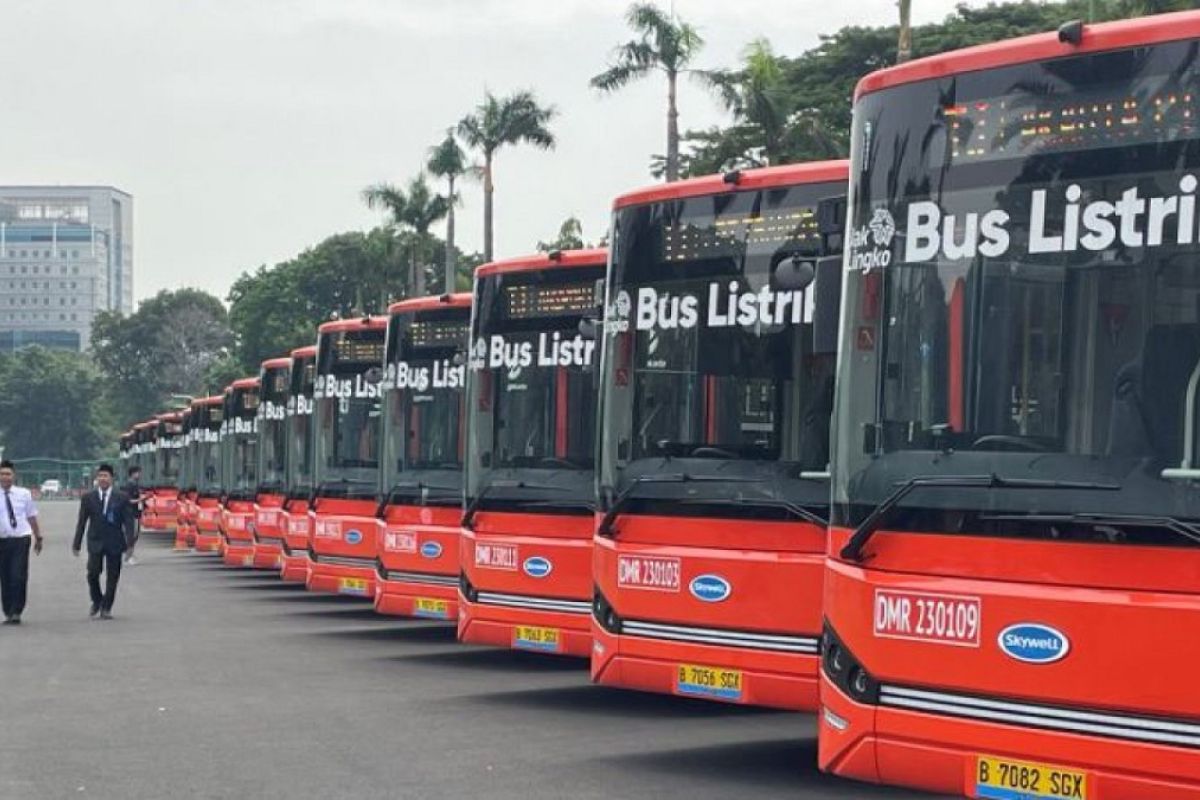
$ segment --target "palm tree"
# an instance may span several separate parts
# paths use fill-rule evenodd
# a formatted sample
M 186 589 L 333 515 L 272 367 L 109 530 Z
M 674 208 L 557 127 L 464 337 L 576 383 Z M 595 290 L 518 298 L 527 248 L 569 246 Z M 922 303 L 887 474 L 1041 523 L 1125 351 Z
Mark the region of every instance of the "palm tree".
M 448 293 L 454 292 L 457 254 L 455 247 L 455 207 L 458 203 L 459 199 L 455 189 L 455 181 L 467 171 L 466 155 L 455 139 L 453 128 L 450 128 L 442 142 L 430 149 L 427 169 L 433 175 L 447 180 L 447 195 L 444 291 Z
M 666 74 L 668 86 L 666 179 L 671 182 L 679 177 L 679 136 L 677 94 L 677 77 L 691 71 L 687 68 L 704 43 L 696 29 L 688 23 L 678 20 L 650 3 L 635 3 L 626 12 L 626 21 L 640 37 L 617 47 L 615 53 L 615 63 L 603 72 L 593 77 L 590 82 L 593 87 L 605 92 L 618 90 L 637 78 L 641 78 L 656 70 Z
M 375 184 L 363 190 L 362 197 L 370 209 L 384 209 L 390 217 L 390 224 L 395 228 L 411 230 L 414 234 L 410 248 L 411 258 L 411 274 L 409 284 L 414 296 L 423 296 L 425 292 L 424 267 L 420 262 L 428 244 L 430 227 L 446 216 L 449 210 L 449 200 L 431 191 L 423 173 L 412 178 L 403 190 L 386 183 Z
M 899 14 L 899 23 L 897 56 L 896 63 L 903 63 L 911 59 L 912 54 L 911 25 L 911 0 L 898 0 Z
M 493 261 L 493 231 L 494 161 L 497 151 L 504 146 L 528 143 L 544 150 L 552 149 L 557 141 L 547 125 L 558 113 L 553 106 L 541 106 L 531 91 L 518 91 L 507 97 L 499 98 L 486 91 L 484 100 L 474 111 L 459 122 L 457 129 L 458 134 L 468 146 L 479 151 L 483 157 L 482 174 L 484 193 L 484 261 Z
M 739 123 L 757 131 L 757 145 L 762 151 L 762 162 L 766 164 L 778 163 L 785 156 L 785 142 L 794 105 L 780 59 L 774 54 L 769 41 L 761 38 L 753 41 L 744 49 L 742 69 L 735 72 L 715 71 L 704 73 L 706 80 L 719 97 L 726 109 Z

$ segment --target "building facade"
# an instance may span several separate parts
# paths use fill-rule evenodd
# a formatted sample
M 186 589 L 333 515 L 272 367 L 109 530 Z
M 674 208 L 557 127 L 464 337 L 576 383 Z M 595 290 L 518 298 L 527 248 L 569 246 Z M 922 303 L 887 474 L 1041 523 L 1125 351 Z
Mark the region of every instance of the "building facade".
M 82 351 L 89 346 L 92 323 L 99 311 L 116 310 L 129 315 L 133 310 L 133 279 L 132 196 L 115 188 L 99 186 L 0 186 L 0 352 L 9 352 L 24 345 L 35 344 Z

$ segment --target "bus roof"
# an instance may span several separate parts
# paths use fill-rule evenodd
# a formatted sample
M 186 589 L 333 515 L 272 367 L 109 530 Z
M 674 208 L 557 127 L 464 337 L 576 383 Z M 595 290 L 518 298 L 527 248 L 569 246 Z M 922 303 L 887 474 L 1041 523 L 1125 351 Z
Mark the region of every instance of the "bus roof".
M 859 80 L 854 93 L 855 100 L 866 94 L 904 84 L 968 72 L 1077 54 L 1200 37 L 1200 11 L 1182 11 L 1113 22 L 1084 25 L 1081 43 L 1077 45 L 1061 41 L 1057 32 L 1040 33 L 961 49 L 919 59 L 868 74 Z
M 213 395 L 211 396 L 197 398 L 192 401 L 192 406 L 195 407 L 220 405 L 223 401 L 223 396 L 219 395 Z
M 260 384 L 260 379 L 256 376 L 252 377 L 245 377 L 235 380 L 227 387 L 226 391 L 233 389 L 243 389 L 258 388 Z
M 291 361 L 291 357 L 275 357 L 263 361 L 261 364 L 261 369 L 277 369 L 290 367 Z
M 332 332 L 367 329 L 387 329 L 387 316 L 368 316 L 328 321 L 320 325 L 317 332 L 321 334 Z
M 406 313 L 429 310 L 434 310 L 449 307 L 453 308 L 464 307 L 469 308 L 472 301 L 472 295 L 468 292 L 458 293 L 407 299 L 393 303 L 388 307 L 389 314 Z
M 308 345 L 303 347 L 297 348 L 291 351 L 290 356 L 292 359 L 303 358 L 312 358 L 316 356 L 317 349 L 315 345 Z
M 732 173 L 711 175 L 644 187 L 619 195 L 613 202 L 613 210 L 632 206 L 695 197 L 799 184 L 837 181 L 844 182 L 848 180 L 850 163 L 846 160 L 828 160 L 743 170 Z M 738 176 L 736 182 L 726 179 L 726 174 Z
M 491 262 L 478 267 L 475 272 L 476 276 L 484 276 L 514 272 L 532 271 L 555 267 L 578 267 L 593 266 L 607 263 L 607 248 L 595 248 L 593 249 L 557 251 L 557 257 L 551 259 L 551 253 L 542 253 Z

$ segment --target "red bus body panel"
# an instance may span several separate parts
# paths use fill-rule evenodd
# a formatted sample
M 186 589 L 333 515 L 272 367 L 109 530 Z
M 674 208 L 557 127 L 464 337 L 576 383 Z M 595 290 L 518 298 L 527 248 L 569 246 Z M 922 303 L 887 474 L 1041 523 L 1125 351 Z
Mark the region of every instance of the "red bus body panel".
M 458 619 L 458 588 L 461 510 L 456 508 L 391 505 L 386 508 L 383 521 L 377 526 L 376 533 L 380 569 L 375 592 L 375 608 L 380 614 L 448 620 Z
M 214 497 L 198 497 L 196 504 L 196 528 L 194 540 L 194 548 L 197 552 L 210 553 L 218 553 L 222 544 L 221 529 L 221 515 L 222 511 L 220 501 Z
M 859 663 L 883 686 L 925 687 L 956 702 L 978 703 L 978 697 L 1006 705 L 1032 703 L 1062 715 L 1133 715 L 1140 719 L 1193 720 L 1200 732 L 1200 692 L 1189 689 L 1197 650 L 1194 638 L 1180 632 L 1200 629 L 1200 553 L 1163 548 L 880 532 L 872 540 L 867 568 L 829 558 L 825 586 L 825 611 Z M 1023 721 L 1021 712 L 1002 719 L 961 718 L 938 707 L 924 709 L 857 703 L 823 675 L 821 705 L 846 724 L 842 730 L 823 716 L 819 736 L 820 768 L 849 777 L 940 792 L 973 795 L 976 757 L 988 754 L 1086 771 L 1089 798 L 1200 798 L 1200 735 L 1190 747 L 1095 735 L 1089 730 L 1047 730 Z M 961 646 L 876 633 L 879 592 L 886 597 L 913 595 L 965 598 L 979 603 L 978 645 Z M 1070 643 L 1065 656 L 1053 663 L 1025 664 L 1007 656 L 997 641 L 1008 625 L 1045 624 L 1065 633 Z M 850 532 L 839 529 L 830 540 L 831 553 L 839 552 Z
M 141 522 L 144 531 L 151 531 L 174 532 L 177 523 L 179 493 L 177 489 L 161 487 L 143 491 L 147 499 Z
M 282 509 L 284 498 L 281 494 L 260 494 L 254 506 L 253 533 L 254 546 L 252 566 L 257 569 L 272 570 L 279 571 L 282 567 L 282 545 L 284 518 Z
M 320 498 L 316 511 L 309 510 L 312 529 L 309 551 L 310 557 L 305 585 L 310 591 L 340 594 L 373 600 L 375 596 L 377 524 L 374 501 L 356 499 Z
M 307 500 L 292 499 L 283 504 L 281 529 L 283 534 L 281 549 L 280 578 L 285 582 L 306 583 L 308 574 L 311 523 Z
M 254 545 L 252 530 L 254 516 L 254 505 L 252 501 L 244 500 L 229 500 L 222 509 L 221 518 L 221 553 L 223 561 L 227 566 L 248 567 L 253 565 Z
M 591 651 L 590 601 L 593 517 L 487 511 L 476 514 L 475 530 L 462 529 L 460 568 L 478 595 L 476 603 L 461 597 L 458 624 L 459 641 L 587 658 Z M 553 645 L 519 637 L 519 627 L 547 628 L 558 632 Z M 547 566 L 542 569 L 532 569 L 537 562 Z
M 612 634 L 593 620 L 596 645 L 592 654 L 592 678 L 598 683 L 642 690 L 798 710 L 817 708 L 819 659 L 816 652 L 821 626 L 820 603 L 825 540 L 824 530 L 805 523 L 694 519 L 638 515 L 618 519 L 615 538 L 597 536 L 593 576 L 595 585 L 623 620 L 649 623 L 644 632 Z M 740 692 L 710 693 L 679 680 L 681 665 L 695 665 L 741 672 Z M 719 601 L 701 599 L 691 590 L 695 580 L 717 575 L 729 584 L 728 597 Z

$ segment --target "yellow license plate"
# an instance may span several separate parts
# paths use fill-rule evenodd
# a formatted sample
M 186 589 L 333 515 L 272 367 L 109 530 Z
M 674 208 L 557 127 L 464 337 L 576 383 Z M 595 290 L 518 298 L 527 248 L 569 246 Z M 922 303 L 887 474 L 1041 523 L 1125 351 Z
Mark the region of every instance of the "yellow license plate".
M 739 703 L 743 698 L 744 678 L 742 671 L 692 664 L 677 664 L 676 669 L 675 691 L 680 694 L 713 698 Z
M 519 625 L 514 627 L 513 640 L 514 648 L 527 649 L 548 652 L 558 652 L 561 647 L 561 635 L 558 629 L 534 626 L 527 626 Z
M 425 617 L 439 619 L 449 619 L 449 614 L 448 603 L 446 600 L 430 598 L 415 598 L 413 602 L 413 615 L 419 617 Z
M 980 756 L 976 759 L 973 797 L 994 800 L 1087 800 L 1087 774 L 1082 771 L 1051 765 L 985 756 Z
M 368 582 L 366 579 L 342 578 L 339 582 L 339 593 L 351 595 L 364 596 L 367 594 Z

